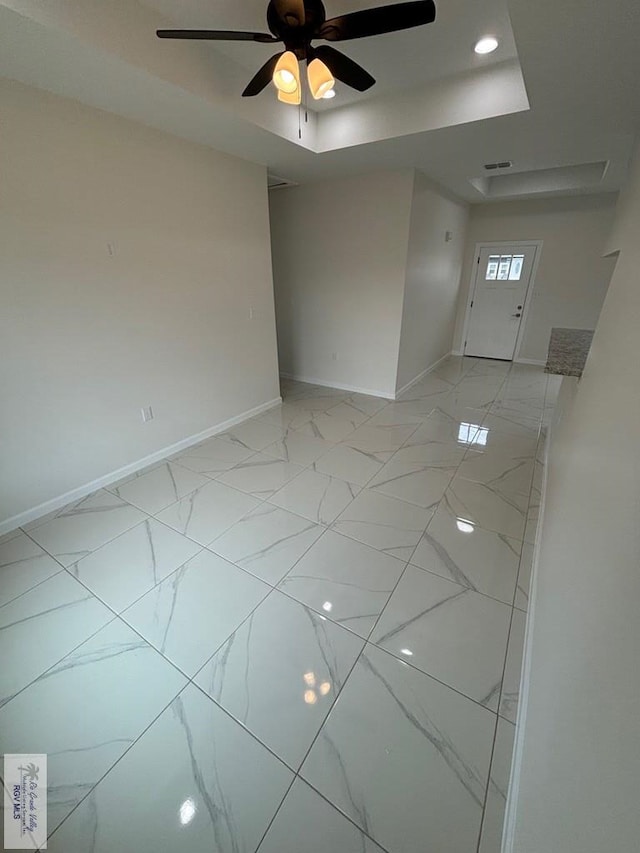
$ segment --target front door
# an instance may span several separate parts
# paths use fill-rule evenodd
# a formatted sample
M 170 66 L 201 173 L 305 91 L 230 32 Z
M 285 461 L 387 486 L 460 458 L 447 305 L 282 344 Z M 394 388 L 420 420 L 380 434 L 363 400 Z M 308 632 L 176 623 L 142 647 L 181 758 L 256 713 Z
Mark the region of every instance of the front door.
M 481 248 L 477 259 L 475 283 L 465 347 L 464 355 L 506 360 L 513 360 L 538 246 L 519 246 L 515 245 L 486 246 Z

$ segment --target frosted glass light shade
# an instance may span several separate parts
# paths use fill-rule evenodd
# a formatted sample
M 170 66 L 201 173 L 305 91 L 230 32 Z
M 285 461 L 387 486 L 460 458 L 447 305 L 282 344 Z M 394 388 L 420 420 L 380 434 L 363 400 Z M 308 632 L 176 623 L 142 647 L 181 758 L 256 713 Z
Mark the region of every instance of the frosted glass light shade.
M 307 70 L 309 86 L 313 98 L 317 100 L 323 98 L 328 91 L 332 90 L 335 85 L 335 80 L 328 67 L 320 59 L 314 59 L 308 66 Z
M 278 90 L 278 100 L 286 104 L 297 105 L 301 104 L 301 89 L 299 88 L 293 93 L 286 93 Z
M 276 65 L 273 76 L 273 83 L 280 93 L 292 95 L 301 89 L 300 82 L 300 72 L 297 58 L 292 51 L 286 51 L 279 59 Z

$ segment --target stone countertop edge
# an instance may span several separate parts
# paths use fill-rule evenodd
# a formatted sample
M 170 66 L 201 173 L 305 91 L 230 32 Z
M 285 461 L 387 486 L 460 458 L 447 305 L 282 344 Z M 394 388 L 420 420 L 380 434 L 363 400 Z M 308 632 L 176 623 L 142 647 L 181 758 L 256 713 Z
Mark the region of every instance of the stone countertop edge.
M 575 377 L 581 378 L 594 335 L 594 330 L 565 328 L 552 328 L 547 361 L 545 368 L 546 373 Z

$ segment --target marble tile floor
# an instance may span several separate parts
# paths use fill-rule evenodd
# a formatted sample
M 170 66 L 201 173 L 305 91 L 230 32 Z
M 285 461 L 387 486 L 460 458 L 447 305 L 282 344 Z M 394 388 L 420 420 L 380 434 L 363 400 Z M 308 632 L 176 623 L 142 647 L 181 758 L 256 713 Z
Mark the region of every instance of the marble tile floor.
M 0 539 L 0 753 L 48 753 L 49 850 L 55 853 L 336 853 L 499 853 L 516 719 L 534 536 L 542 481 L 545 429 L 558 387 L 540 368 L 452 356 L 395 402 L 284 380 L 283 405 Z

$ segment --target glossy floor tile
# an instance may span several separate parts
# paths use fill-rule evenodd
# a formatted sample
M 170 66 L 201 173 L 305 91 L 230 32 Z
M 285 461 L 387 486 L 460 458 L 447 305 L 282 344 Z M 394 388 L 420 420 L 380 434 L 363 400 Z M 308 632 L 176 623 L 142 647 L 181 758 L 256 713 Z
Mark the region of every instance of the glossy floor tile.
M 183 467 L 195 472 L 214 477 L 242 462 L 254 454 L 253 450 L 239 444 L 214 437 L 175 456 L 174 460 Z
M 499 853 L 519 701 L 523 648 L 544 476 L 546 432 L 558 386 L 537 367 L 452 356 L 393 401 L 283 379 L 283 404 L 113 485 L 0 538 L 0 747 L 7 752 L 43 752 L 49 755 L 49 849 L 57 853 L 205 853 Z
M 426 847 L 444 853 L 471 853 L 478 841 L 495 724 L 495 715 L 447 687 L 377 649 L 367 647 L 302 767 L 301 776 L 387 850 L 405 853 L 423 853 Z
M 462 444 L 457 440 L 448 437 L 441 439 L 428 435 L 424 430 L 428 420 L 409 438 L 405 444 L 394 456 L 392 461 L 407 463 L 422 463 L 431 467 L 454 470 L 460 465 L 467 449 L 466 445 Z
M 0 707 L 35 679 L 114 618 L 114 614 L 109 610 L 83 586 L 66 572 L 62 571 L 0 608 L 0 659 L 4 662 L 0 671 Z
M 191 677 L 234 631 L 268 593 L 270 588 L 264 583 L 213 553 L 206 550 L 185 564 L 122 613 L 122 618 L 169 660 Z
M 35 542 L 22 532 L 18 530 L 17 535 L 0 542 L 0 607 L 63 569 L 62 565 L 43 551 Z
M 151 517 L 143 522 L 69 567 L 69 571 L 100 599 L 116 612 L 120 612 L 127 607 L 198 553 L 202 547 Z
M 327 531 L 286 576 L 280 584 L 280 589 L 335 622 L 366 638 L 383 610 L 405 567 L 406 563 L 331 531 Z
M 156 465 L 150 470 L 135 475 L 110 487 L 110 491 L 147 513 L 152 514 L 156 513 L 207 483 L 208 477 L 173 462 Z
M 501 682 L 511 619 L 511 607 L 447 580 L 409 565 L 370 637 L 372 642 L 486 707 L 497 710 L 498 697 L 495 685 Z
M 50 840 L 48 848 L 51 853 L 78 851 L 97 853 L 139 853 L 144 850 L 156 853 L 202 853 L 207 850 L 233 853 L 256 850 L 294 777 L 285 766 L 195 686 L 190 685 L 170 705 L 63 824 Z M 137 796 L 131 796 L 132 785 L 137 791 Z
M 534 461 L 532 456 L 519 454 L 513 455 L 508 451 L 502 452 L 494 450 L 488 450 L 484 452 L 469 451 L 457 472 L 460 477 L 489 486 L 499 493 L 508 496 L 514 495 L 529 498 L 533 477 Z
M 435 406 L 435 402 L 422 400 L 416 401 L 406 401 L 401 398 L 398 401 L 390 403 L 369 420 L 369 425 L 384 426 L 413 426 L 414 429 L 420 425 L 424 420 L 433 410 Z
M 362 640 L 317 613 L 274 590 L 229 638 L 197 675 L 195 682 L 293 769 L 297 770 L 340 691 L 364 644 Z
M 263 453 L 258 453 L 217 477 L 218 481 L 260 499 L 266 499 L 275 493 L 304 470 L 302 467 L 290 462 L 284 461 Z
M 335 446 L 313 464 L 313 470 L 331 476 L 337 477 L 362 486 L 366 485 L 372 477 L 378 473 L 391 454 L 390 452 L 376 452 L 359 450 L 343 443 Z
M 405 461 L 400 459 L 400 450 L 393 459 L 383 467 L 380 471 L 371 481 L 368 486 L 371 491 L 384 494 L 417 505 L 426 509 L 436 509 L 451 481 L 456 467 L 455 465 L 449 468 L 441 466 L 434 467 L 428 462 Z
M 259 500 L 245 493 L 219 482 L 212 481 L 159 513 L 158 520 L 171 527 L 202 545 L 206 545 L 259 505 Z
M 69 566 L 107 542 L 144 520 L 145 513 L 106 490 L 101 490 L 61 510 L 40 524 L 36 523 L 27 528 L 30 537 L 65 567 Z
M 310 465 L 331 450 L 334 445 L 330 442 L 314 436 L 290 431 L 283 439 L 266 447 L 263 452 L 276 458 L 305 467 Z
M 409 560 L 435 510 L 427 509 L 366 489 L 358 496 L 339 517 L 332 527 L 338 532 L 358 540 L 389 555 L 400 559 Z
M 357 427 L 357 423 L 344 417 L 329 412 L 313 412 L 311 416 L 300 423 L 291 423 L 291 429 L 303 435 L 319 438 L 331 442 L 339 442 L 354 432 Z
M 259 853 L 346 853 L 385 853 L 382 849 L 369 838 L 353 823 L 318 794 L 298 776 L 293 785 L 259 849 Z
M 361 452 L 383 457 L 390 458 L 391 454 L 400 448 L 415 431 L 416 427 L 412 425 L 408 426 L 385 426 L 364 424 L 344 440 L 345 444 Z
M 528 497 L 520 494 L 506 495 L 491 483 L 481 483 L 465 479 L 457 474 L 452 481 L 444 497 L 445 504 L 451 513 L 457 517 L 465 519 L 478 526 L 515 539 L 522 539 L 524 534 L 528 501 Z
M 518 575 L 522 543 L 505 535 L 482 529 L 465 518 L 458 517 L 451 513 L 447 505 L 442 503 L 420 541 L 411 559 L 413 564 L 457 583 L 511 605 L 513 601 Z
M 237 447 L 255 451 L 260 451 L 272 443 L 281 439 L 285 431 L 277 425 L 254 419 L 241 424 L 226 432 L 220 434 L 217 438 L 231 443 Z
M 337 405 L 328 410 L 333 415 L 340 417 L 344 417 L 350 420 L 359 420 L 362 422 L 370 418 L 386 406 L 388 401 L 386 399 L 357 393 L 353 393 L 348 395 Z
M 448 442 L 455 445 L 464 452 L 471 447 L 487 441 L 488 433 L 481 426 L 482 421 L 469 422 L 449 415 L 442 411 L 435 411 L 430 416 L 423 420 L 418 428 L 404 445 L 408 447 L 434 442 Z
M 265 502 L 208 545 L 209 549 L 272 585 L 276 585 L 323 533 L 325 528 L 304 518 Z
M 4 753 L 48 753 L 48 829 L 53 831 L 135 741 L 155 718 L 186 684 L 186 679 L 137 634 L 119 620 L 114 620 L 56 664 L 0 710 L 0 750 Z M 47 720 L 43 726 L 43 710 Z
M 318 524 L 330 525 L 353 500 L 360 490 L 358 485 L 308 469 L 269 498 L 270 503 L 292 512 L 297 513 Z

